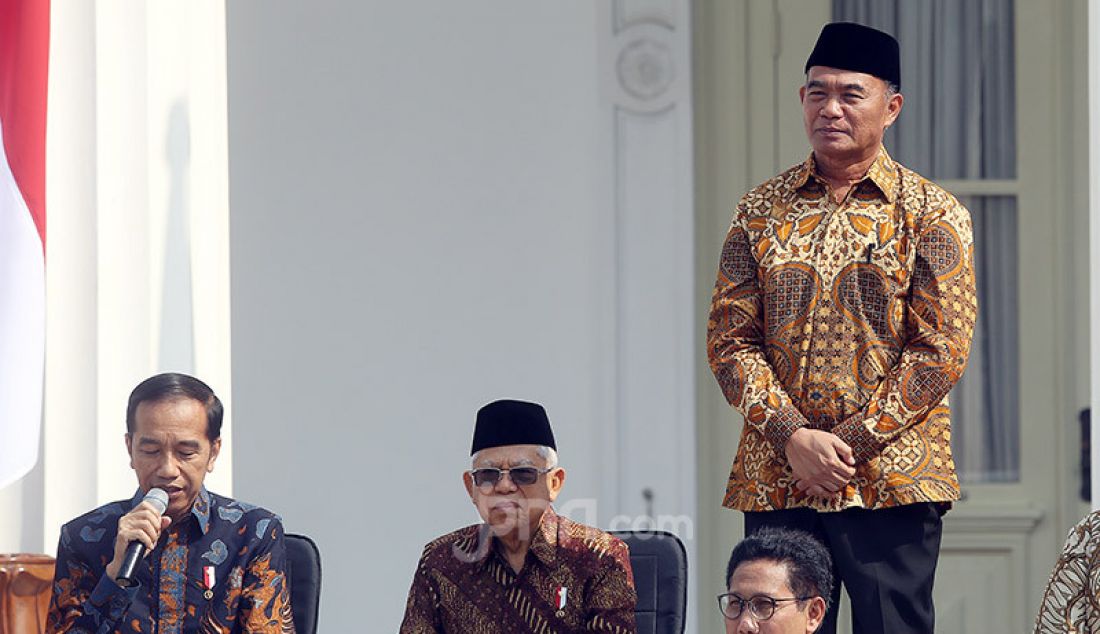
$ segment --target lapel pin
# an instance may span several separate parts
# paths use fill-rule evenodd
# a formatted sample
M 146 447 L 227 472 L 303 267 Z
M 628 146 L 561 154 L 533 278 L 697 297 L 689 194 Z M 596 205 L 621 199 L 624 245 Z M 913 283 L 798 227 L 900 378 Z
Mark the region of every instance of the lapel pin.
M 560 585 L 556 593 L 556 604 L 557 610 L 556 615 L 560 618 L 564 616 L 564 609 L 567 603 L 567 587 Z
M 206 600 L 211 600 L 213 596 L 212 588 L 216 585 L 215 568 L 216 567 L 208 565 L 203 567 L 203 581 L 205 589 L 203 595 Z

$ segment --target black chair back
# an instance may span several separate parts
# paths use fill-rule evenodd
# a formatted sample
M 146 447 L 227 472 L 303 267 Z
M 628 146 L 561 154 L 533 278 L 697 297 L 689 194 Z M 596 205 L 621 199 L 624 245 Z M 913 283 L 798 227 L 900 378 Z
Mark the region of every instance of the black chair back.
M 300 634 L 315 634 L 317 630 L 322 573 L 320 552 L 315 542 L 307 536 L 287 533 L 285 537 L 287 556 L 287 572 L 291 598 L 291 604 L 296 631 Z
M 624 541 L 630 549 L 630 557 L 638 600 L 635 612 L 638 634 L 682 634 L 685 626 L 688 575 L 686 550 L 677 536 L 666 531 L 612 531 L 613 535 Z

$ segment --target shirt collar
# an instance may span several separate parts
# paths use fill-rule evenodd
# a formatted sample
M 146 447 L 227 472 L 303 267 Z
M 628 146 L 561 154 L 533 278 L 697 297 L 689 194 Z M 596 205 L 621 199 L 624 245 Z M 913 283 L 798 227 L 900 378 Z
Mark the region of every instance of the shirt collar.
M 552 507 L 548 507 L 541 518 L 539 525 L 533 538 L 528 552 L 533 555 L 545 566 L 552 566 L 556 559 L 560 518 L 556 514 Z M 490 550 L 495 552 L 493 556 L 499 558 L 503 561 L 503 553 L 496 549 L 500 548 L 495 537 L 491 537 L 493 546 Z M 487 536 L 491 535 L 487 524 L 482 524 L 475 540 L 482 538 L 481 535 Z M 490 557 L 486 557 L 481 560 L 481 565 L 488 565 Z
M 204 535 L 208 532 L 210 519 L 211 505 L 211 499 L 210 495 L 206 489 L 202 487 L 191 509 L 191 513 L 196 519 L 201 530 Z M 137 506 L 144 498 L 144 492 L 139 488 L 131 500 L 130 508 Z
M 897 166 L 887 152 L 884 146 L 880 146 L 879 153 L 865 175 L 858 182 L 869 181 L 879 190 L 889 203 L 895 202 L 898 180 Z M 806 185 L 810 178 L 816 174 L 816 163 L 812 151 L 809 156 L 799 167 L 794 176 L 792 192 L 801 188 Z
M 547 507 L 542 517 L 537 531 L 531 543 L 530 550 L 544 565 L 551 566 L 555 561 L 558 539 L 559 518 L 551 507 Z
M 203 534 L 207 534 L 209 527 L 212 503 L 210 495 L 204 487 L 202 487 L 192 507 L 191 512 L 196 519 Z

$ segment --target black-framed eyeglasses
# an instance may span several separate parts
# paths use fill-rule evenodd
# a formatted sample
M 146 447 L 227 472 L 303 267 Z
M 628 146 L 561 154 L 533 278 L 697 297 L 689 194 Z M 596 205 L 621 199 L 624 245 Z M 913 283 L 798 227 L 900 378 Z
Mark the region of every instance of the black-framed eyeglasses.
M 547 473 L 556 467 L 550 467 L 543 469 L 525 466 L 508 469 L 502 469 L 489 467 L 474 469 L 469 471 L 476 486 L 488 488 L 496 485 L 500 480 L 502 476 L 506 474 L 516 486 L 532 485 L 537 481 L 540 475 Z
M 814 597 L 775 598 L 765 595 L 757 595 L 750 598 L 744 598 L 732 593 L 717 595 L 720 612 L 728 619 L 739 619 L 746 605 L 754 618 L 759 621 L 769 620 L 780 606 L 781 603 L 807 600 Z

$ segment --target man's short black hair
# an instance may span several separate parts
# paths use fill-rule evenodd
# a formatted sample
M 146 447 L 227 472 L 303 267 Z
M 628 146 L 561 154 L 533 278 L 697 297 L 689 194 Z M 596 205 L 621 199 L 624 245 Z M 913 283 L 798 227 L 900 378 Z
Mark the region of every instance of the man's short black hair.
M 829 609 L 833 586 L 832 563 L 830 555 L 824 546 L 810 534 L 799 530 L 768 527 L 759 530 L 743 540 L 733 549 L 727 568 L 726 581 L 727 588 L 737 567 L 743 563 L 764 560 L 775 561 L 786 565 L 789 586 L 796 597 L 806 597 L 821 596 Z
M 135 416 L 138 406 L 144 402 L 159 402 L 185 398 L 196 400 L 204 406 L 207 417 L 207 426 L 206 435 L 211 442 L 219 438 L 223 415 L 223 405 L 210 387 L 198 379 L 182 373 L 163 373 L 151 377 L 141 382 L 131 393 L 127 408 L 126 421 L 128 434 L 132 434 L 135 426 Z

